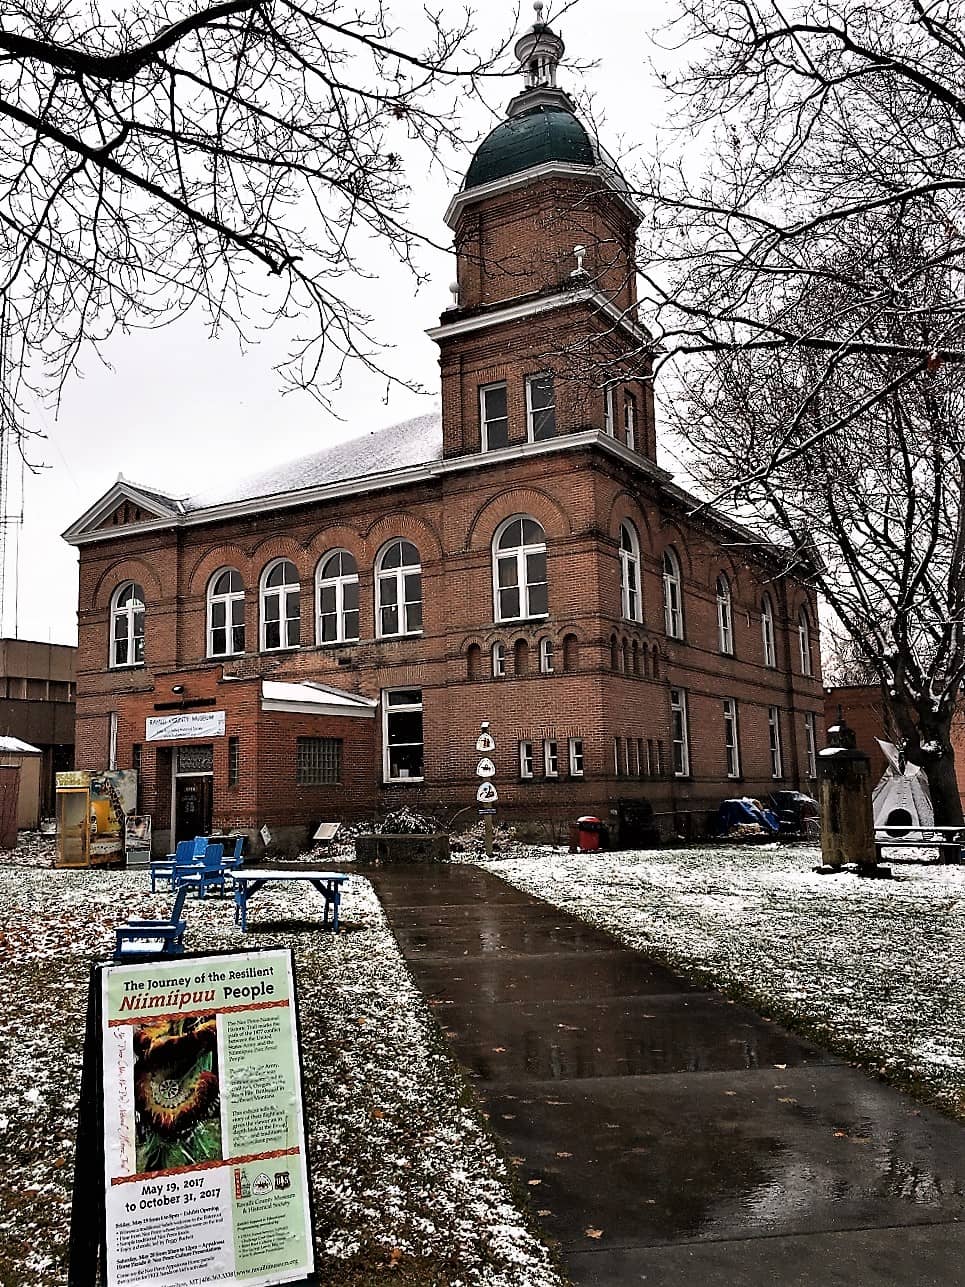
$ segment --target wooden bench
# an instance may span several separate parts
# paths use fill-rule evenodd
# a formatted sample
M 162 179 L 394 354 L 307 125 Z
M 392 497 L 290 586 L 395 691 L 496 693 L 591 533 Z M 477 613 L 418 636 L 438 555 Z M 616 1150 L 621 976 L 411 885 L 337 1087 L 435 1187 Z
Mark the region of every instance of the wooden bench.
M 170 956 L 183 954 L 183 937 L 187 923 L 182 917 L 183 909 L 188 890 L 186 886 L 177 891 L 168 919 L 147 919 L 133 918 L 115 929 L 115 941 L 114 960 L 118 961 L 152 955 Z
M 875 843 L 876 859 L 880 862 L 882 858 L 882 850 L 891 848 L 938 849 L 940 864 L 952 864 L 960 862 L 962 845 L 965 840 L 965 826 L 907 826 L 902 824 L 893 828 L 875 827 Z M 915 833 L 916 838 L 908 838 L 909 833 Z M 892 829 L 898 834 L 891 836 Z
M 250 898 L 266 886 L 273 883 L 282 885 L 303 882 L 308 884 L 322 894 L 325 901 L 323 920 L 323 927 L 338 933 L 341 886 L 349 879 L 346 874 L 296 869 L 261 869 L 243 868 L 234 873 L 235 922 L 240 925 L 242 932 L 247 932 L 247 905 Z

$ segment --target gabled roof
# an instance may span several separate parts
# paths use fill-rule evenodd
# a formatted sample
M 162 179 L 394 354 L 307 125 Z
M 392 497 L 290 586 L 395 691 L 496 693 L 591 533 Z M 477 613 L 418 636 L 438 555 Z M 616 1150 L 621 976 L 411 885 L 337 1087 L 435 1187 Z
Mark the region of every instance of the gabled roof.
M 61 535 L 67 542 L 82 534 L 96 530 L 121 506 L 128 502 L 150 516 L 146 521 L 142 519 L 131 523 L 117 525 L 114 530 L 119 532 L 128 527 L 139 530 L 168 525 L 184 513 L 183 501 L 154 488 L 150 488 L 128 481 L 121 473 L 108 491 L 102 496 Z

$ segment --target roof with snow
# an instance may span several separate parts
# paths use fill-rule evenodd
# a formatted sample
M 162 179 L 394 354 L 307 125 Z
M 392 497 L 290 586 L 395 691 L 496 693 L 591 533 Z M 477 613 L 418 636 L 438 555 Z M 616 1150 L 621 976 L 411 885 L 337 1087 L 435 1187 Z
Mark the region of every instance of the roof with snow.
M 395 471 L 442 459 L 442 427 L 440 414 L 436 412 L 423 415 L 358 437 L 233 482 L 218 484 L 185 499 L 183 503 L 186 511 L 191 512 L 236 502 L 278 495 Z
M 42 754 L 41 749 L 12 736 L 0 736 L 0 754 Z

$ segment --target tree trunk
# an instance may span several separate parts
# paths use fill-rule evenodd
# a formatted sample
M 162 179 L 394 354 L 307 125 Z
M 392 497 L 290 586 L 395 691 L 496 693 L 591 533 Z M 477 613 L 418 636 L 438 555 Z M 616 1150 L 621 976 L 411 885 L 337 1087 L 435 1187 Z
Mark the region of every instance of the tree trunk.
M 945 752 L 940 758 L 928 761 L 923 766 L 927 779 L 933 807 L 936 825 L 941 826 L 963 825 L 963 813 L 961 797 L 959 793 L 954 756 L 946 736 L 942 741 Z

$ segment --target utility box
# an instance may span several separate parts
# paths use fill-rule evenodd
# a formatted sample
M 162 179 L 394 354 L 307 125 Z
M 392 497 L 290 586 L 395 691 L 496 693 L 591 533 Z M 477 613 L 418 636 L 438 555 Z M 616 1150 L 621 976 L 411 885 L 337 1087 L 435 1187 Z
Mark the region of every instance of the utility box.
M 837 870 L 847 863 L 855 863 L 861 872 L 872 873 L 876 870 L 876 855 L 869 756 L 857 749 L 854 731 L 839 717 L 839 722 L 828 730 L 829 745 L 820 751 L 818 757 L 822 822 L 821 831 L 822 856 L 825 866 Z

